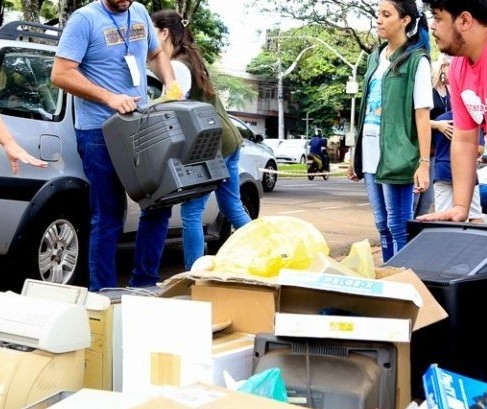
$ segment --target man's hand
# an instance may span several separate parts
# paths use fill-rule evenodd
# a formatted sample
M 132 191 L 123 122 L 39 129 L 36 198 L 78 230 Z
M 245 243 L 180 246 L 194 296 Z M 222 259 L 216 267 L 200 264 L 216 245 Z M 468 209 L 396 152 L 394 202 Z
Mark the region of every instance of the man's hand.
M 117 111 L 118 113 L 123 114 L 129 113 L 135 111 L 137 108 L 137 102 L 142 98 L 139 96 L 135 97 L 122 94 L 114 94 L 109 97 L 107 101 L 107 105 L 111 108 Z
M 464 206 L 458 205 L 454 205 L 453 207 L 444 211 L 433 213 L 426 214 L 418 217 L 415 219 L 422 221 L 444 221 L 465 222 L 468 217 L 468 210 Z

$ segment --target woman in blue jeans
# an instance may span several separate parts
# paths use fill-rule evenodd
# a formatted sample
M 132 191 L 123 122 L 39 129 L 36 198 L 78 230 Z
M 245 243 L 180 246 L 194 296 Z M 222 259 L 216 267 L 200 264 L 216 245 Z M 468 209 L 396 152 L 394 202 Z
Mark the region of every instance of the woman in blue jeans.
M 238 130 L 231 122 L 210 81 L 204 62 L 188 27 L 189 21 L 182 18 L 180 14 L 173 10 L 166 9 L 154 13 L 151 17 L 157 32 L 160 44 L 167 55 L 171 56 L 171 62 L 177 80 L 181 87 L 186 98 L 211 103 L 218 113 L 223 126 L 222 139 L 222 154 L 229 172 L 229 178 L 220 184 L 215 191 L 219 209 L 230 222 L 234 228 L 238 228 L 251 221 L 241 202 L 239 186 L 239 160 L 242 138 Z M 181 207 L 181 214 L 183 225 L 183 244 L 185 264 L 185 268 L 189 270 L 196 259 L 204 255 L 204 236 L 202 220 L 205 207 L 209 194 L 183 203 Z
M 429 111 L 432 106 L 432 96 L 431 71 L 429 61 L 429 49 L 428 26 L 425 15 L 414 0 L 382 0 L 379 4 L 377 27 L 378 36 L 385 41 L 369 57 L 364 82 L 363 100 L 360 107 L 357 138 L 353 166 L 349 170 L 349 178 L 356 181 L 363 178 L 380 237 L 383 261 L 387 261 L 407 243 L 407 221 L 413 218 L 413 207 L 414 191 L 423 192 L 429 187 L 430 144 L 431 138 Z

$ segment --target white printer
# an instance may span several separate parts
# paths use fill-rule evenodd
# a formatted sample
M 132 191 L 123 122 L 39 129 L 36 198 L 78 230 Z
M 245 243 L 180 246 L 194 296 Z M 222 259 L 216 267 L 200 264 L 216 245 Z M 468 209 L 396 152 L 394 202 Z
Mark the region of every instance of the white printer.
M 83 387 L 85 348 L 90 347 L 91 341 L 88 314 L 85 306 L 70 299 L 70 294 L 62 301 L 49 299 L 35 291 L 28 295 L 21 295 L 11 292 L 0 292 L 0 409 L 19 409 L 59 391 L 76 391 Z M 47 287 L 48 291 L 58 291 L 56 287 Z
M 82 305 L 73 304 L 21 295 L 11 292 L 0 293 L 0 342 L 11 343 L 55 353 L 67 352 L 85 348 L 90 345 L 90 336 L 89 323 L 86 308 Z

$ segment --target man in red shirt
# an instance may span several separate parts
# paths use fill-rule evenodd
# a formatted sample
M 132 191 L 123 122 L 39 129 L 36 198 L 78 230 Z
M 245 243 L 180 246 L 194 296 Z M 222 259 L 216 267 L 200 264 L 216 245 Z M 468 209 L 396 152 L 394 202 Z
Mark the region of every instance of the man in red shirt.
M 449 73 L 450 92 L 453 115 L 454 129 L 451 145 L 451 159 L 453 182 L 453 207 L 445 211 L 419 216 L 417 220 L 448 220 L 462 222 L 467 219 L 473 191 L 476 181 L 476 162 L 478 155 L 478 137 L 480 128 L 487 130 L 486 120 L 487 108 L 487 2 L 483 0 L 470 0 L 466 1 L 450 0 L 428 0 L 434 17 L 431 27 L 432 34 L 440 50 L 445 53 L 454 57 L 451 62 Z

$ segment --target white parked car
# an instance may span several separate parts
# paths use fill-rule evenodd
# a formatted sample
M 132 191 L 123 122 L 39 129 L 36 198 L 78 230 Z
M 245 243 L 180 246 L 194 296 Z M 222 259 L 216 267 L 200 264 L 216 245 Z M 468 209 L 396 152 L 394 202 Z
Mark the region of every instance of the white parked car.
M 273 190 L 277 182 L 277 161 L 275 156 L 273 150 L 263 143 L 264 139 L 262 135 L 256 133 L 247 125 L 244 122 L 232 115 L 229 116 L 232 122 L 240 132 L 244 140 L 242 151 L 246 151 L 246 154 L 254 158 L 256 166 L 260 169 L 267 169 L 268 172 L 263 171 L 262 178 L 262 184 L 264 192 L 269 192 Z
M 308 150 L 309 152 L 308 143 L 309 141 L 306 139 L 285 139 L 280 142 L 274 151 L 274 153 L 278 162 L 289 163 L 294 163 L 305 164 L 307 160 Z

